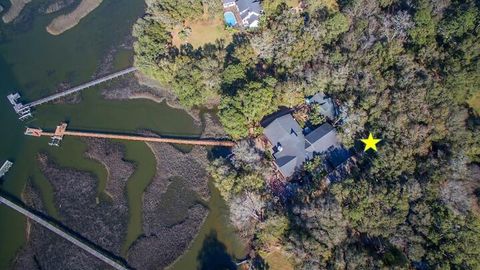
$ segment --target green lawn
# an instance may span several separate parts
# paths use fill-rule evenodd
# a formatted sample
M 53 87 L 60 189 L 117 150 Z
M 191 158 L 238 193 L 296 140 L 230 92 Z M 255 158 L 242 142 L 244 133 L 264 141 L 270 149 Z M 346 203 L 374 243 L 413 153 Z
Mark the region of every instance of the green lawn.
M 193 47 L 196 48 L 200 47 L 208 43 L 213 43 L 217 40 L 222 39 L 229 43 L 232 38 L 232 32 L 225 29 L 223 18 L 217 18 L 213 19 L 204 19 L 192 22 L 185 22 L 184 27 L 191 27 L 191 33 L 189 37 L 185 40 L 181 40 L 178 34 L 182 29 L 182 26 L 178 26 L 173 29 L 172 34 L 173 39 L 172 40 L 173 44 L 178 47 L 183 44 L 188 43 L 192 44 Z

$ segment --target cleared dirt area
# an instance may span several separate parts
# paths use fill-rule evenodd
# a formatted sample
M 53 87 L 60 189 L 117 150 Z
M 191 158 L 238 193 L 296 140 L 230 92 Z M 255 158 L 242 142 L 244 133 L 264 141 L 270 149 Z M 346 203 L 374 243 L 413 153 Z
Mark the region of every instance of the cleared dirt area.
M 183 44 L 189 43 L 195 48 L 200 47 L 208 43 L 213 43 L 217 40 L 224 39 L 228 44 L 232 38 L 232 33 L 225 29 L 223 18 L 218 17 L 213 19 L 204 19 L 196 21 L 191 22 L 187 21 L 183 25 L 175 27 L 171 32 L 172 36 L 172 42 L 175 46 L 179 47 Z M 191 28 L 191 34 L 187 38 L 182 40 L 180 37 L 180 32 L 186 28 Z
M 480 92 L 478 93 L 476 93 L 468 102 L 469 104 L 477 114 L 478 115 L 480 115 Z
M 281 250 L 274 250 L 266 255 L 264 258 L 267 263 L 269 267 L 269 269 L 284 270 L 293 270 L 294 268 L 282 252 Z
M 21 11 L 22 11 L 26 4 L 27 4 L 32 1 L 30 0 L 10 0 L 11 4 L 11 5 L 8 11 L 4 14 L 2 18 L 4 23 L 8 23 L 12 22 L 15 18 L 17 18 Z
M 53 35 L 59 35 L 77 25 L 80 21 L 80 20 L 86 16 L 100 5 L 104 0 L 82 0 L 82 2 L 78 5 L 76 9 L 66 15 L 62 15 L 54 19 L 46 28 L 49 33 Z

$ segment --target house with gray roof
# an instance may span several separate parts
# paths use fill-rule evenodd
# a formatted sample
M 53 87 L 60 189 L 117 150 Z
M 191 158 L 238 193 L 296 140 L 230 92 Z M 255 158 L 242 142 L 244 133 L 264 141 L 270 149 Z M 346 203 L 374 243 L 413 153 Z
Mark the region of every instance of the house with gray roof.
M 258 27 L 260 17 L 263 11 L 263 10 L 260 4 L 260 0 L 224 0 L 223 3 L 224 11 L 224 15 L 227 25 L 234 26 L 240 26 L 250 28 Z
M 305 145 L 305 139 L 301 128 L 297 122 L 293 118 L 291 114 L 287 114 L 276 119 L 264 129 L 264 135 L 268 138 L 272 145 L 272 150 L 276 165 L 282 174 L 286 177 L 292 176 L 296 169 L 302 165 L 306 158 Z
M 331 147 L 335 147 L 339 146 L 339 142 L 338 142 L 335 129 L 329 123 L 325 123 L 312 131 L 305 136 L 305 147 L 306 151 L 309 156 L 309 158 L 313 158 L 313 153 L 323 153 L 328 151 Z
M 271 144 L 273 156 L 275 159 L 275 163 L 282 175 L 287 178 L 292 176 L 297 169 L 301 168 L 304 162 L 313 158 L 315 154 L 327 153 L 332 153 L 340 151 L 344 148 L 338 141 L 334 127 L 327 123 L 320 126 L 310 132 L 305 134 L 297 122 L 291 114 L 286 114 L 275 119 L 264 128 L 264 134 Z M 334 160 L 333 164 L 338 162 Z M 345 155 L 339 157 L 344 158 Z M 329 159 L 329 154 L 326 158 Z

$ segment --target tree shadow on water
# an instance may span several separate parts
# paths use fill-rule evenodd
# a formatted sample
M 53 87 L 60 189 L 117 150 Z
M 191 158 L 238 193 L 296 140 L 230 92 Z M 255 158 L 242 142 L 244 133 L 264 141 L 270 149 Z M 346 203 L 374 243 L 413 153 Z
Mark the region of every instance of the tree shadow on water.
M 231 256 L 227 253 L 226 246 L 217 239 L 217 234 L 215 231 L 211 231 L 204 240 L 202 248 L 197 258 L 199 263 L 198 270 L 233 270 L 237 269 L 236 265 L 233 260 Z

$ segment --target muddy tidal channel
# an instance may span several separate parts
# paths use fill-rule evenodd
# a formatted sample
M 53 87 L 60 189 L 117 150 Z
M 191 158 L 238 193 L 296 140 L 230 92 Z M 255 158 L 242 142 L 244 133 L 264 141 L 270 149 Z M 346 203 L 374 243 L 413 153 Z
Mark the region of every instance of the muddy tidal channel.
M 7 175 L 0 180 L 1 189 L 30 207 L 60 222 L 72 230 L 136 269 L 195 269 L 204 263 L 202 255 L 210 243 L 215 243 L 232 259 L 244 257 L 246 251 L 228 222 L 228 210 L 215 189 L 211 185 L 205 171 L 209 148 L 180 148 L 170 145 L 148 145 L 144 143 L 65 138 L 59 148 L 48 147 L 48 138 L 32 138 L 22 135 L 26 126 L 54 129 L 58 123 L 68 121 L 70 129 L 123 133 L 149 132 L 165 136 L 200 137 L 213 117 L 208 116 L 196 117 L 180 108 L 169 106 L 164 99 L 165 91 L 139 84 L 133 75 L 92 88 L 63 101 L 36 107 L 33 118 L 27 122 L 19 122 L 5 96 L 12 92 L 20 92 L 24 101 L 29 102 L 109 73 L 132 66 L 133 58 L 131 30 L 135 21 L 144 14 L 144 0 L 125 0 L 105 1 L 75 27 L 59 36 L 52 36 L 45 31 L 45 27 L 57 14 L 46 14 L 45 8 L 58 0 L 42 0 L 29 3 L 18 18 L 8 24 L 0 24 L 0 121 L 2 128 L 0 135 L 0 162 L 10 160 L 15 163 Z M 104 264 L 5 206 L 0 206 L 0 269 L 109 269 Z M 0 0 L 0 5 L 7 7 L 9 0 Z

